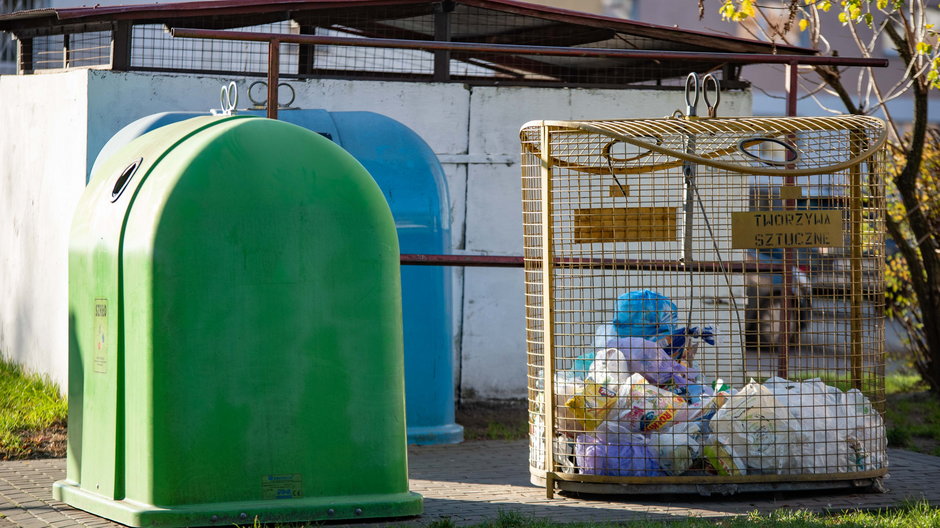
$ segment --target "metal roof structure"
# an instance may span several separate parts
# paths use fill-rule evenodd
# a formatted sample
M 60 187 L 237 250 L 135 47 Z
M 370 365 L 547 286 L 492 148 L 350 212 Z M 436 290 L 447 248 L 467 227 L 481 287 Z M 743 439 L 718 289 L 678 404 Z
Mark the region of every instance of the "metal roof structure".
M 595 15 L 508 0 L 221 0 L 209 1 L 40 9 L 0 16 L 0 31 L 11 31 L 20 42 L 19 71 L 24 74 L 47 69 L 94 67 L 117 70 L 163 71 L 262 75 L 267 51 L 260 43 L 225 43 L 171 38 L 167 28 L 226 29 L 292 34 L 481 44 L 479 49 L 439 52 L 330 45 L 282 44 L 281 76 L 450 81 L 454 82 L 581 86 L 621 86 L 633 84 L 661 84 L 664 80 L 680 79 L 689 72 L 721 71 L 727 88 L 738 82 L 739 64 L 730 64 L 707 54 L 746 53 L 758 57 L 777 53 L 806 56 L 817 53 L 813 50 Z M 494 45 L 514 45 L 668 52 L 702 52 L 702 59 L 587 57 L 521 54 L 491 51 Z

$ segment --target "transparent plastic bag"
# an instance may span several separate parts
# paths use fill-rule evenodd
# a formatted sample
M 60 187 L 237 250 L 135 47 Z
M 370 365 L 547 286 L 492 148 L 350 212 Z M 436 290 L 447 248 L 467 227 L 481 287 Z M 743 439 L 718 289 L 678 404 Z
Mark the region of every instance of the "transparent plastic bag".
M 710 422 L 711 429 L 715 434 L 716 439 L 748 468 L 760 473 L 788 474 L 802 471 L 804 452 L 804 443 L 808 440 L 801 430 L 800 421 L 792 416 L 785 405 L 777 399 L 769 389 L 752 381 L 739 392 L 729 398 L 727 403 L 718 410 Z
M 649 438 L 649 447 L 658 457 L 660 467 L 669 475 L 680 475 L 688 470 L 694 461 L 702 455 L 702 443 L 703 436 L 701 428 L 701 422 L 682 422 L 660 432 L 650 433 Z
M 800 423 L 802 430 L 810 439 L 804 446 L 803 459 L 803 471 L 809 473 L 855 472 L 881 468 L 885 462 L 885 437 L 883 421 L 868 399 L 858 389 L 851 389 L 844 393 L 836 387 L 827 385 L 818 379 L 796 382 L 776 377 L 768 380 L 764 384 Z

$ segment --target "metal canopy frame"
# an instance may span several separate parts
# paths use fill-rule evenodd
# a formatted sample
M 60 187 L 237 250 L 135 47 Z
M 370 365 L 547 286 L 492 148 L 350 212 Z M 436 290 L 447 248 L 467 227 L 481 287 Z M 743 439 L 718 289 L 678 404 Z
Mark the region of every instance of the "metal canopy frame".
M 813 55 L 816 50 L 601 16 L 509 0 L 224 0 L 214 1 L 44 9 L 0 15 L 0 31 L 11 31 L 20 42 L 20 73 L 30 73 L 39 69 L 99 67 L 117 70 L 161 71 L 233 74 L 240 68 L 215 65 L 219 51 L 191 60 L 181 55 L 191 43 L 174 43 L 162 31 L 163 27 L 231 30 L 266 24 L 275 26 L 256 30 L 312 36 L 335 35 L 359 39 L 451 42 L 471 45 L 462 48 L 390 52 L 393 48 L 351 51 L 355 48 L 324 48 L 349 53 L 344 64 L 342 57 L 320 57 L 325 45 L 299 46 L 299 57 L 281 57 L 282 76 L 319 77 L 510 84 L 617 88 L 635 83 L 660 84 L 665 79 L 679 79 L 690 69 L 704 73 L 727 66 L 704 55 L 680 63 L 638 55 L 631 60 L 599 55 L 520 54 L 486 50 L 483 46 L 515 45 L 581 49 L 608 49 L 683 52 Z M 265 60 L 263 48 L 256 45 L 231 63 L 250 58 L 251 66 L 245 75 L 264 75 L 259 66 Z M 741 87 L 736 68 L 727 68 L 722 76 L 727 87 Z M 402 61 L 399 65 L 361 66 L 360 59 Z
M 265 33 L 256 33 L 184 28 L 176 28 L 169 31 L 173 37 L 244 41 L 267 42 L 269 56 L 267 117 L 277 119 L 277 92 L 280 43 L 344 45 L 349 46 L 382 47 L 450 52 L 470 49 L 498 53 L 526 55 L 601 57 L 621 59 L 682 60 L 694 61 L 708 60 L 734 64 L 783 64 L 787 66 L 787 90 L 786 115 L 795 116 L 797 112 L 798 65 L 821 65 L 841 67 L 888 67 L 888 59 L 856 57 L 784 55 L 766 55 L 738 53 L 671 52 L 638 50 L 596 49 L 542 46 L 501 45 L 431 41 L 412 41 L 396 39 L 361 39 Z M 449 255 L 401 254 L 402 265 L 462 266 L 479 267 L 524 267 L 523 257 L 502 255 Z M 617 261 L 593 263 L 596 267 L 627 266 L 637 269 L 658 269 L 676 264 L 653 261 Z M 774 271 L 773 265 L 762 264 L 750 266 L 740 271 Z M 782 266 L 786 276 L 790 271 L 788 266 Z M 704 266 L 709 263 L 698 263 L 699 267 Z

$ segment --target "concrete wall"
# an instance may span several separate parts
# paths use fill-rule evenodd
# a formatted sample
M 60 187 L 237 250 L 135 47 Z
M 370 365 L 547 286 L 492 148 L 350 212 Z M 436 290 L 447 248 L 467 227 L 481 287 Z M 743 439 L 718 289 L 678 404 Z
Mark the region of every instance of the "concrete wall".
M 45 373 L 64 387 L 67 371 L 67 245 L 72 212 L 85 185 L 88 75 L 84 70 L 54 75 L 0 76 L 0 99 L 6 102 L 0 106 L 0 354 L 13 359 L 33 371 Z
M 229 78 L 160 74 L 121 73 L 93 70 L 22 77 L 0 77 L 0 98 L 18 103 L 0 109 L 0 196 L 4 203 L 0 218 L 0 351 L 35 370 L 48 373 L 64 387 L 66 368 L 66 255 L 68 226 L 81 189 L 98 151 L 115 132 L 134 119 L 162 111 L 202 111 L 218 107 L 219 86 Z M 382 113 L 409 125 L 429 143 L 444 165 L 448 179 L 453 220 L 454 253 L 521 255 L 521 208 L 518 128 L 533 119 L 661 117 L 680 107 L 681 93 L 661 90 L 604 90 L 466 86 L 458 84 L 429 84 L 324 80 L 293 83 L 297 94 L 295 107 L 335 110 L 366 110 Z M 523 286 L 521 269 L 455 268 L 455 319 L 458 383 L 465 397 L 494 398 L 524 397 L 526 382 Z M 732 92 L 723 95 L 721 115 L 747 115 L 751 105 L 750 93 Z M 42 192 L 47 204 L 31 206 L 29 198 Z M 10 134 L 30 118 L 33 125 Z M 238 81 L 242 95 L 250 81 Z

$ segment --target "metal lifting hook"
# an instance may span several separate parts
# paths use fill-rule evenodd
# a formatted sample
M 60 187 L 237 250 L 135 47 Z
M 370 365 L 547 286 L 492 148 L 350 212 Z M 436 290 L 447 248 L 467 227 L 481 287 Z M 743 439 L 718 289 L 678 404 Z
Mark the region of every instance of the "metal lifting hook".
M 720 103 L 720 84 L 717 78 L 711 73 L 705 75 L 700 81 L 697 73 L 693 72 L 687 76 L 685 86 L 684 94 L 686 105 L 686 117 L 697 117 L 697 109 L 700 93 L 705 102 L 709 119 L 717 117 L 717 109 Z M 715 98 L 712 102 L 712 94 Z M 712 85 L 710 90 L 709 83 Z

